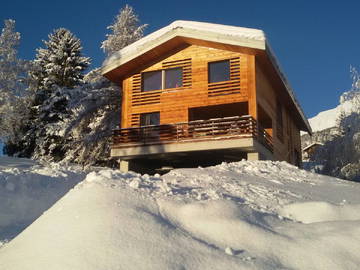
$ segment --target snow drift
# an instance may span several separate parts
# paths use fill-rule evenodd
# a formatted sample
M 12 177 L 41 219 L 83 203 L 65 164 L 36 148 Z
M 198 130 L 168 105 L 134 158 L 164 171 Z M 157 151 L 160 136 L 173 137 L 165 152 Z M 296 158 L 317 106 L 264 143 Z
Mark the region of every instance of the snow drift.
M 58 165 L 54 164 L 50 167 L 44 167 L 34 161 L 27 159 L 19 159 L 2 156 L 0 158 L 0 203 L 1 207 L 0 214 L 0 242 L 1 242 L 13 237 L 29 225 L 80 181 L 84 176 L 83 172 L 69 168 L 65 169 L 61 169 Z
M 0 269 L 18 270 L 35 269 L 116 269 L 356 269 L 360 262 L 360 250 L 359 184 L 306 172 L 284 162 L 261 161 L 257 162 L 241 161 L 207 168 L 179 169 L 162 176 L 140 175 L 132 172 L 124 173 L 107 169 L 89 173 L 86 178 L 57 202 L 39 218 L 15 238 L 0 249 Z

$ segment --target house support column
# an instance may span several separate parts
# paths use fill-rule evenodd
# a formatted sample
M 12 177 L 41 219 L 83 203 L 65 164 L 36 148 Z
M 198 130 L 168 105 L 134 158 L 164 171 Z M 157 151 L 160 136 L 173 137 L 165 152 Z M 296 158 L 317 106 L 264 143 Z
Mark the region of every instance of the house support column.
M 124 160 L 120 160 L 118 161 L 119 163 L 119 167 L 120 171 L 124 172 L 128 172 L 129 170 L 129 161 Z
M 247 153 L 247 160 L 250 161 L 255 161 L 260 160 L 260 153 L 258 152 L 251 152 Z

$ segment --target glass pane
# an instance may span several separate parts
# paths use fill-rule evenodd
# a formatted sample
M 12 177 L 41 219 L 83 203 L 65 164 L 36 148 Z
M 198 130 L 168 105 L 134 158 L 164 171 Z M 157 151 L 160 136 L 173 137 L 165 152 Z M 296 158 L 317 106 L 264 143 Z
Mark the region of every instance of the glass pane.
M 145 91 L 158 90 L 162 88 L 162 72 L 160 71 L 154 71 L 152 72 L 146 72 L 142 74 L 142 91 Z
M 140 125 L 142 126 L 155 125 L 159 125 L 160 123 L 160 113 L 158 112 L 154 112 L 156 113 L 145 113 L 140 115 Z
M 211 83 L 215 82 L 226 81 L 230 80 L 230 64 L 229 60 L 225 60 L 227 61 L 222 61 L 209 63 L 209 82 Z
M 165 70 L 165 88 L 173 88 L 182 87 L 182 68 L 175 68 L 173 69 L 169 69 Z

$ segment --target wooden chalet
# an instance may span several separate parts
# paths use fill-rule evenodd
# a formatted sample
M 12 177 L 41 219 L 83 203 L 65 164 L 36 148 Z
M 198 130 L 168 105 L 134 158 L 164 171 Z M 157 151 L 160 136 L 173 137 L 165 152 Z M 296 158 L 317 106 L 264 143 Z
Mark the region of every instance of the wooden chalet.
M 255 160 L 261 159 L 284 160 L 292 164 L 300 165 L 301 153 L 300 130 L 311 133 L 311 129 L 285 77 L 280 68 L 262 30 L 189 21 L 176 21 L 170 25 L 159 30 L 126 47 L 107 59 L 103 64 L 102 73 L 105 77 L 122 86 L 122 105 L 121 126 L 114 131 L 111 149 L 111 156 L 119 159 L 121 170 L 140 170 L 168 166 L 172 167 L 203 166 L 244 159 Z
M 302 149 L 303 155 L 303 160 L 310 160 L 314 154 L 317 149 L 322 146 L 323 146 L 323 144 L 318 142 L 313 142 L 315 143 L 312 143 Z

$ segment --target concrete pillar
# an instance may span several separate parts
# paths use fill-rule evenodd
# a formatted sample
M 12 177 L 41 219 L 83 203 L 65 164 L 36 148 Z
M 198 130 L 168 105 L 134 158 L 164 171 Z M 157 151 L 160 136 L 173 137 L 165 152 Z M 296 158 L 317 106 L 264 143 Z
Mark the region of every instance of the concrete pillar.
M 251 152 L 247 153 L 247 160 L 249 161 L 253 161 L 260 160 L 260 154 L 257 152 Z
M 129 170 L 129 161 L 123 160 L 119 160 L 119 167 L 120 171 L 124 172 L 128 172 Z

